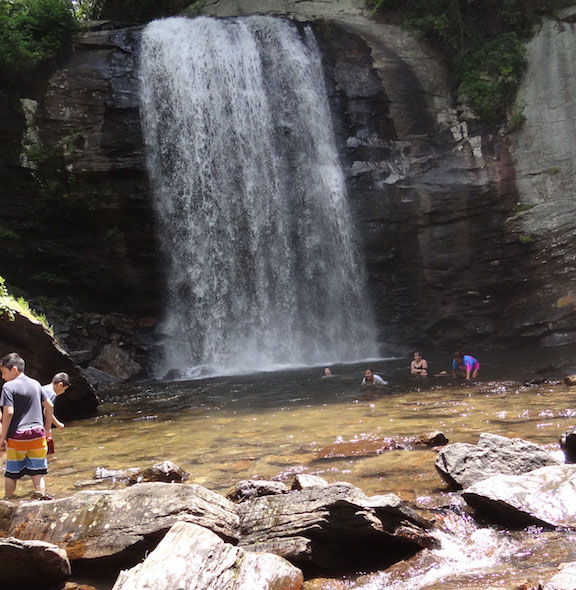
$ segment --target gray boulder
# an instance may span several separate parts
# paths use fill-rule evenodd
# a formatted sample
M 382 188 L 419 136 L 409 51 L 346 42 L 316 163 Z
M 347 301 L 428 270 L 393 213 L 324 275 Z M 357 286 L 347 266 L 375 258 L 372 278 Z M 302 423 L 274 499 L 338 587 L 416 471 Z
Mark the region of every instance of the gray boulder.
M 424 547 L 429 547 L 433 541 L 427 530 L 432 524 L 418 512 L 410 508 L 399 498 L 392 494 L 368 497 L 359 489 L 349 484 L 340 483 L 327 486 L 316 486 L 280 495 L 261 497 L 239 505 L 241 539 L 240 546 L 253 551 L 271 551 L 310 571 L 358 571 L 364 568 L 381 567 L 414 554 Z
M 179 588 L 194 590 L 225 589 L 230 590 L 301 590 L 303 581 L 302 572 L 279 556 L 266 553 L 247 553 L 242 549 L 225 542 L 209 530 L 190 523 L 180 522 L 175 523 L 158 546 L 143 563 L 130 570 L 122 572 L 112 590 L 172 590 Z
M 239 520 L 233 504 L 221 496 L 198 485 L 174 485 L 166 483 L 142 483 L 131 487 L 113 491 L 109 490 L 81 491 L 70 497 L 53 501 L 22 502 L 18 505 L 0 500 L 0 535 L 48 540 L 66 549 L 70 560 L 82 559 L 89 560 L 117 555 L 126 550 L 147 550 L 177 521 L 191 522 L 211 530 L 226 540 L 237 541 Z
M 71 572 L 70 564 L 66 555 L 66 551 L 53 544 L 35 540 L 22 540 L 11 537 L 7 538 L 0 538 L 0 575 L 1 587 L 6 590 L 14 588 L 20 590 L 57 590 L 63 587 Z
M 497 474 L 517 474 L 526 473 L 545 466 L 556 465 L 561 463 L 545 449 L 537 445 L 521 439 L 512 439 L 488 433 L 481 433 L 477 446 L 466 443 L 456 443 L 448 445 L 438 453 L 435 466 L 442 479 L 454 489 L 461 489 Z
M 545 467 L 520 475 L 497 475 L 478 482 L 465 489 L 462 493 L 464 500 L 475 509 L 505 525 L 528 525 L 532 524 L 549 527 L 576 527 L 576 465 L 558 465 Z
M 566 563 L 560 566 L 558 573 L 556 574 L 544 585 L 543 590 L 576 590 L 576 562 L 569 562 L 571 563 Z

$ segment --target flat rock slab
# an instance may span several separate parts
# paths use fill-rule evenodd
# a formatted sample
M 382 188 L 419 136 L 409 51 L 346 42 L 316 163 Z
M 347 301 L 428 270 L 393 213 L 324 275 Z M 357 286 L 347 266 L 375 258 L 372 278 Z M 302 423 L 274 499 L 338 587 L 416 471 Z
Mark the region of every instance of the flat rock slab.
M 470 506 L 496 519 L 504 525 L 515 524 L 527 525 L 534 524 L 542 526 L 576 528 L 576 465 L 560 465 L 541 468 L 522 475 L 497 475 L 479 482 L 465 489 L 461 495 Z
M 201 486 L 159 483 L 145 483 L 119 490 L 102 490 L 82 491 L 68 498 L 52 501 L 23 502 L 17 505 L 6 501 L 0 502 L 0 535 L 17 537 L 21 539 L 37 539 L 56 544 L 67 550 L 69 559 L 92 559 L 114 555 L 152 536 L 157 540 L 177 521 L 191 522 L 206 527 L 227 540 L 237 541 L 239 521 L 235 505 L 221 496 Z
M 71 572 L 70 564 L 66 555 L 66 551 L 52 544 L 33 540 L 25 541 L 14 538 L 0 538 L 0 587 L 4 590 L 14 589 L 23 590 L 53 590 L 63 587 Z
M 497 474 L 506 474 L 510 475 L 526 473 L 545 466 L 562 464 L 556 458 L 545 449 L 533 443 L 520 439 L 514 439 L 487 433 L 482 433 L 477 445 L 465 443 L 456 443 L 448 445 L 439 452 L 436 460 L 435 467 L 442 478 L 452 487 L 458 489 L 470 486 L 477 482 Z
M 182 588 L 188 590 L 301 590 L 303 582 L 303 575 L 301 571 L 279 556 L 265 553 L 247 553 L 242 549 L 225 542 L 212 532 L 202 527 L 190 523 L 178 522 L 170 530 L 156 548 L 143 563 L 130 570 L 122 572 L 112 590 L 173 590 Z

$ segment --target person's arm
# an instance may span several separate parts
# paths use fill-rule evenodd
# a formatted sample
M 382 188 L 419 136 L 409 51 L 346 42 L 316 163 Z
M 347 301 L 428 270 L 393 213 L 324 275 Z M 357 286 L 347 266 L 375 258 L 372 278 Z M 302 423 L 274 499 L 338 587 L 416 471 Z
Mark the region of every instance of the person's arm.
M 14 412 L 14 408 L 11 406 L 4 406 L 2 410 L 2 426 L 0 434 L 0 448 L 3 448 L 6 442 L 8 432 L 12 419 Z
M 46 436 L 48 437 L 51 436 L 51 429 L 53 421 L 53 406 L 52 402 L 48 399 L 44 399 L 42 403 L 45 409 L 44 415 Z
M 426 369 L 426 373 L 428 373 L 428 364 L 426 360 L 422 360 L 422 369 Z
M 415 374 L 417 372 L 415 368 L 414 367 L 415 361 L 412 361 L 410 366 L 411 372 L 411 374 Z
M 61 429 L 65 427 L 64 423 L 63 423 L 57 419 L 57 418 L 53 413 L 52 421 L 52 425 L 57 427 L 57 428 Z

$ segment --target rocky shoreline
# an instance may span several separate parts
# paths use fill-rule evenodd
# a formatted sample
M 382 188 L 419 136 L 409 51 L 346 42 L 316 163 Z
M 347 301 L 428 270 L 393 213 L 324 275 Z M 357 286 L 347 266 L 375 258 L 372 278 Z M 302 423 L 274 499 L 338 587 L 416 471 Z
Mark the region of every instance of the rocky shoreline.
M 128 477 L 124 488 L 112 490 L 86 490 L 62 499 L 48 501 L 0 502 L 0 580 L 9 588 L 44 590 L 132 590 L 149 588 L 172 590 L 176 588 L 252 590 L 352 588 L 356 586 L 336 585 L 338 579 L 381 570 L 427 555 L 442 546 L 438 531 L 450 526 L 449 515 L 463 510 L 479 522 L 511 528 L 539 527 L 530 529 L 530 536 L 551 531 L 576 531 L 575 464 L 563 463 L 541 447 L 530 442 L 483 433 L 477 445 L 454 443 L 440 448 L 436 461 L 437 472 L 455 493 L 462 502 L 432 509 L 405 502 L 394 494 L 367 496 L 362 490 L 346 482 L 330 483 L 320 477 L 301 474 L 295 477 L 290 488 L 278 481 L 245 480 L 233 487 L 225 497 L 196 484 L 186 484 L 187 474 L 168 461 Z M 568 562 L 553 579 L 536 581 L 523 589 L 569 590 L 575 564 Z M 574 433 L 566 433 L 562 438 L 566 461 L 572 460 Z

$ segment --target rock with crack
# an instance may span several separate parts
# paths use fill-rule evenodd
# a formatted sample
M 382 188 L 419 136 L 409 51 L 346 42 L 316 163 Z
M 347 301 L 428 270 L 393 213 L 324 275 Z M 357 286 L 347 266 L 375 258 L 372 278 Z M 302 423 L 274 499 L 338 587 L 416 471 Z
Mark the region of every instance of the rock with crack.
M 212 532 L 202 527 L 186 522 L 175 523 L 155 550 L 151 553 L 143 563 L 130 570 L 122 572 L 112 590 L 173 590 L 177 588 L 185 588 L 189 590 L 206 590 L 215 589 L 238 590 L 301 590 L 303 581 L 303 576 L 301 571 L 279 556 L 266 553 L 249 553 L 224 541 Z

